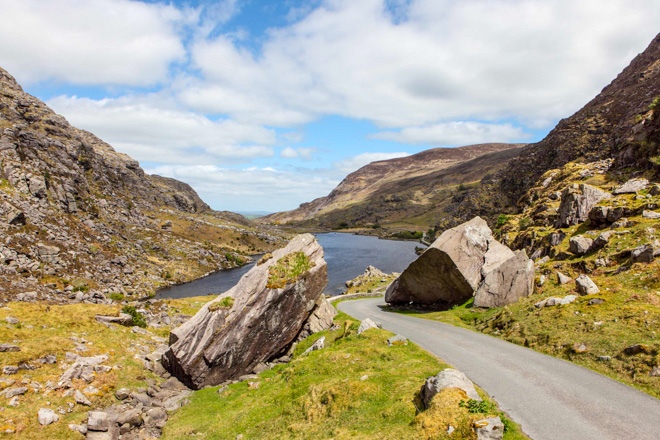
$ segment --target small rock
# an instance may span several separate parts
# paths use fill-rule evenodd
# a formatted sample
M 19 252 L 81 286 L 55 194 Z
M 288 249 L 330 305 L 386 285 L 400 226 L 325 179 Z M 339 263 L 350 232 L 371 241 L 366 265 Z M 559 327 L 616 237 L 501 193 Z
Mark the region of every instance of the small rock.
M 408 341 L 406 337 L 397 334 L 395 336 L 388 338 L 387 342 L 388 346 L 399 345 L 408 345 Z
M 648 244 L 637 247 L 631 251 L 631 263 L 637 263 L 639 262 L 644 263 L 651 263 L 654 259 L 654 249 L 652 245 Z
M 605 356 L 598 356 L 598 358 L 597 359 L 602 362 L 607 362 L 611 361 L 611 356 L 603 355 Z
M 18 366 L 4 366 L 3 369 L 3 374 L 8 375 L 12 375 L 17 373 L 18 371 Z
M 51 409 L 41 408 L 38 412 L 38 420 L 40 424 L 45 426 L 56 422 L 59 420 L 59 416 Z
M 584 255 L 589 251 L 593 244 L 593 240 L 582 236 L 575 236 L 570 238 L 569 243 L 569 251 L 574 254 L 579 256 Z
M 0 352 L 16 352 L 20 351 L 20 347 L 10 344 L 0 344 Z
M 566 284 L 572 281 L 573 280 L 569 277 L 558 271 L 557 270 L 557 274 L 558 282 L 561 286 L 562 285 Z
M 364 381 L 368 380 L 369 376 L 368 375 L 364 375 L 360 377 L 360 381 Z
M 583 343 L 577 343 L 572 346 L 572 351 L 577 354 L 579 354 L 587 352 L 588 350 L 587 346 Z
M 582 273 L 576 280 L 576 284 L 578 292 L 582 295 L 586 295 L 593 294 L 601 292 L 600 291 L 596 284 L 586 275 Z
M 164 427 L 167 420 L 167 415 L 166 411 L 162 408 L 152 408 L 147 411 L 145 415 L 145 424 L 148 426 L 154 427 L 162 429 Z
M 89 411 L 88 416 L 87 427 L 88 431 L 92 431 L 103 432 L 108 431 L 110 424 L 107 413 L 103 411 Z
M 307 354 L 313 351 L 320 350 L 324 348 L 325 338 L 325 336 L 323 336 L 317 340 L 314 344 L 307 349 L 303 354 Z
M 6 320 L 6 322 L 12 325 L 15 325 L 19 323 L 19 320 L 17 318 L 13 317 L 7 317 Z
M 650 211 L 644 210 L 642 214 L 643 219 L 644 218 L 651 219 L 656 219 L 660 218 L 660 213 L 654 211 Z
M 26 387 L 16 387 L 14 388 L 7 388 L 1 392 L 0 391 L 0 395 L 1 395 L 7 398 L 12 398 L 16 396 L 24 395 L 28 390 L 28 388 Z
M 615 188 L 612 193 L 616 195 L 623 194 L 629 194 L 636 193 L 641 190 L 645 189 L 649 183 L 647 179 L 641 178 L 635 178 L 629 180 L 623 184 Z
M 452 387 L 461 389 L 465 392 L 468 398 L 479 401 L 482 400 L 476 391 L 472 382 L 460 371 L 453 369 L 445 369 L 436 375 L 428 378 L 420 391 L 420 397 L 425 408 L 429 408 L 432 398 L 443 389 Z
M 588 305 L 597 305 L 601 304 L 605 302 L 606 301 L 600 298 L 594 298 L 589 300 Z
M 252 381 L 248 382 L 248 389 L 251 390 L 258 390 L 260 386 L 260 382 L 255 382 Z
M 660 195 L 660 185 L 656 185 L 658 184 L 654 185 L 649 189 L 649 194 L 653 196 L 655 196 Z
M 481 420 L 474 422 L 473 426 L 477 435 L 477 440 L 502 440 L 504 432 L 504 425 L 499 417 L 493 417 Z
M 126 388 L 121 388 L 115 392 L 115 397 L 119 400 L 123 400 L 127 399 L 130 395 L 131 392 L 130 389 Z
M 83 393 L 78 390 L 76 390 L 74 394 L 74 399 L 76 403 L 81 404 L 86 406 L 90 406 L 91 402 L 85 397 Z
M 87 426 L 85 425 L 69 424 L 68 426 L 70 430 L 77 432 L 81 434 L 86 435 L 87 433 Z
M 254 374 L 259 374 L 264 371 L 268 370 L 269 368 L 264 362 L 257 364 L 253 371 Z
M 378 328 L 377 324 L 372 320 L 370 318 L 366 318 L 361 322 L 357 332 L 358 336 L 367 330 L 374 328 Z
M 651 376 L 655 377 L 660 376 L 660 366 L 656 366 L 651 370 L 650 375 Z
M 546 276 L 544 275 L 540 275 L 539 279 L 537 281 L 537 285 L 538 287 L 542 287 L 545 284 L 546 280 Z

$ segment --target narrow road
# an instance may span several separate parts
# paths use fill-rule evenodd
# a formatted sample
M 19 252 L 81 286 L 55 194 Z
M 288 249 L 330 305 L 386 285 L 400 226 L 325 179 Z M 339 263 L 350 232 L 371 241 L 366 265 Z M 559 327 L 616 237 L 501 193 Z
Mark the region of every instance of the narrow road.
M 525 433 L 535 440 L 623 440 L 660 440 L 660 401 L 639 391 L 581 367 L 490 336 L 442 323 L 383 311 L 378 306 L 384 304 L 381 298 L 342 302 L 337 306 L 340 310 L 358 319 L 370 318 L 382 324 L 383 328 L 404 336 L 463 372 L 474 382 L 487 392 L 511 418 L 520 424 Z

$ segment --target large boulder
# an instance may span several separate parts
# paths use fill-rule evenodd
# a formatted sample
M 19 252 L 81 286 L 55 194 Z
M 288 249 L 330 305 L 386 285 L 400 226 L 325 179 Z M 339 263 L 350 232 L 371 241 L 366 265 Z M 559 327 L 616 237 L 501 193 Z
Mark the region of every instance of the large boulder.
M 422 304 L 450 305 L 463 302 L 472 297 L 481 287 L 483 303 L 509 303 L 530 294 L 533 288 L 533 262 L 529 260 L 524 252 L 517 254 L 493 238 L 492 233 L 485 221 L 477 216 L 468 222 L 446 231 L 388 287 L 385 297 L 386 302 L 392 304 L 403 304 L 412 302 Z M 515 286 L 515 291 L 509 294 L 501 289 L 510 289 Z
M 202 307 L 198 313 L 186 323 L 171 332 L 169 349 L 162 357 L 163 366 L 174 376 L 193 389 L 215 385 L 251 372 L 258 364 L 269 360 L 282 352 L 294 341 L 317 304 L 327 283 L 327 270 L 322 248 L 311 234 L 304 234 L 296 237 L 284 248 L 273 252 L 272 258 L 254 267 L 231 289 Z M 295 277 L 284 276 L 282 271 L 283 261 L 297 257 L 304 253 L 309 263 L 307 271 Z M 269 274 L 279 271 L 281 275 L 269 278 Z
M 533 290 L 534 274 L 534 264 L 532 260 L 528 258 L 524 250 L 520 250 L 515 252 L 514 256 L 503 262 L 496 268 L 487 272 L 484 277 L 483 281 L 475 294 L 474 305 L 478 307 L 498 307 L 517 302 L 519 299 L 530 295 Z
M 559 216 L 555 225 L 558 228 L 568 227 L 585 221 L 589 216 L 589 214 L 593 207 L 603 199 L 611 198 L 611 194 L 589 185 L 585 184 L 574 184 L 564 189 L 561 198 L 561 203 L 559 209 Z

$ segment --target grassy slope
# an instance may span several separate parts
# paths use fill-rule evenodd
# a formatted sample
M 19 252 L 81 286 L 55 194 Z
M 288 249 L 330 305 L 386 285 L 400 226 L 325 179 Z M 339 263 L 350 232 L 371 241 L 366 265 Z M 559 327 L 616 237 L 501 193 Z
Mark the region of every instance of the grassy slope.
M 424 413 L 416 417 L 415 396 L 426 378 L 447 367 L 436 358 L 412 344 L 387 347 L 386 340 L 392 334 L 378 329 L 370 330 L 359 336 L 355 333 L 358 323 L 341 313 L 336 319 L 337 323 L 349 322 L 350 327 L 346 337 L 343 329 L 317 334 L 298 345 L 292 362 L 262 373 L 256 380 L 231 385 L 219 394 L 216 386 L 195 393 L 190 404 L 184 407 L 173 416 L 164 431 L 163 439 L 175 439 L 192 435 L 206 439 L 228 439 L 242 434 L 244 438 L 313 439 L 327 438 L 342 439 L 400 439 L 443 438 L 447 420 L 442 418 L 446 411 L 434 412 L 432 417 Z M 459 407 L 455 396 L 447 395 L 442 399 L 435 399 L 438 407 L 448 406 L 452 408 L 454 426 L 469 426 L 471 420 L 484 418 L 484 414 L 468 414 L 467 409 Z M 321 336 L 326 336 L 326 348 L 303 356 L 302 352 Z M 506 439 L 526 438 L 514 424 L 510 424 Z M 469 434 L 456 436 L 451 438 L 472 438 Z M 498 413 L 492 406 L 492 413 Z
M 534 295 L 506 307 L 487 310 L 471 309 L 471 301 L 450 311 L 432 312 L 410 312 L 425 318 L 438 320 L 484 332 L 539 351 L 571 361 L 638 388 L 656 397 L 660 397 L 660 377 L 650 375 L 653 368 L 660 365 L 660 341 L 657 334 L 660 329 L 660 266 L 659 262 L 630 264 L 630 250 L 656 240 L 660 233 L 658 220 L 643 218 L 641 211 L 647 203 L 660 204 L 660 196 L 650 196 L 646 189 L 636 195 L 628 194 L 602 201 L 599 205 L 626 207 L 640 213 L 628 217 L 628 225 L 615 228 L 596 229 L 588 222 L 562 229 L 567 237 L 553 250 L 560 258 L 552 258 L 537 269 L 537 279 L 542 274 L 548 278 L 544 286 L 536 288 Z M 535 202 L 530 204 L 522 214 L 509 217 L 500 234 L 502 239 L 510 243 L 542 243 L 547 235 L 555 231 L 543 218 L 545 214 L 552 216 L 559 205 L 558 201 L 548 202 L 547 195 L 572 183 L 587 183 L 609 191 L 620 181 L 625 181 L 627 176 L 598 175 L 579 177 L 588 165 L 570 163 L 561 169 L 548 171 L 543 178 L 554 174 L 553 183 L 546 188 L 533 189 Z M 558 307 L 535 308 L 534 303 L 551 296 L 561 297 L 571 294 L 578 294 L 574 282 L 559 286 L 556 275 L 557 270 L 575 279 L 580 273 L 586 273 L 600 288 L 600 294 L 579 297 L 575 303 Z M 583 256 L 575 256 L 568 253 L 570 236 L 581 235 L 594 239 L 604 231 L 613 231 L 614 235 L 602 250 Z M 623 350 L 635 344 L 645 345 L 643 352 L 629 355 Z M 608 264 L 602 268 L 595 264 L 597 259 L 609 260 Z M 584 343 L 587 351 L 579 353 L 573 347 Z M 600 304 L 588 305 L 593 297 L 605 300 Z M 545 212 L 538 209 L 540 203 L 548 207 Z M 612 360 L 601 360 L 601 356 L 609 356 Z M 629 270 L 618 271 L 621 266 Z M 541 216 L 533 214 L 541 211 Z

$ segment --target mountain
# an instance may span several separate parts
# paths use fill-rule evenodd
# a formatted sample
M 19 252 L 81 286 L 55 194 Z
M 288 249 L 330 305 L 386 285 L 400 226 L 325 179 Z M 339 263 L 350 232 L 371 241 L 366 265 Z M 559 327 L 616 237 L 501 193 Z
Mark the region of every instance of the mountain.
M 510 144 L 492 143 L 453 148 L 436 148 L 405 157 L 373 162 L 348 175 L 329 195 L 301 205 L 296 210 L 268 215 L 260 221 L 328 228 L 356 228 L 363 227 L 400 229 L 399 223 L 404 224 L 403 229 L 419 229 L 419 225 L 432 225 L 443 216 L 442 209 L 449 198 L 465 189 L 467 185 L 499 170 L 520 150 L 523 144 Z
M 248 254 L 269 249 L 281 240 L 276 236 L 257 231 L 248 220 L 238 214 L 214 212 L 187 184 L 168 178 L 145 174 L 137 161 L 113 148 L 92 134 L 74 127 L 39 100 L 25 92 L 10 74 L 0 68 L 0 230 L 3 240 L 0 244 L 0 297 L 9 298 L 29 291 L 28 297 L 45 297 L 64 300 L 78 292 L 78 299 L 101 299 L 110 293 L 141 296 L 151 294 L 157 287 L 194 278 L 219 268 L 232 267 L 247 259 Z

